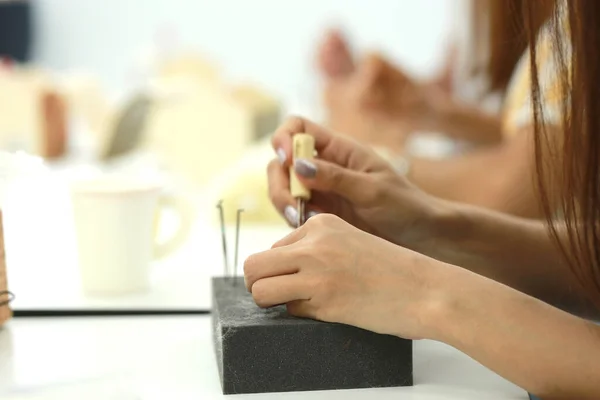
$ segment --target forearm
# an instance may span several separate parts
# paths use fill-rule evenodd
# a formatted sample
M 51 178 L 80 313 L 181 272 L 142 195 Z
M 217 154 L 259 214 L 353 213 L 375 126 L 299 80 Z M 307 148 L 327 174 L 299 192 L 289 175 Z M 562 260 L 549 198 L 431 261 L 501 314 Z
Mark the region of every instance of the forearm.
M 428 320 L 432 339 L 442 341 L 464 352 L 494 371 L 544 400 L 565 399 L 600 399 L 600 327 L 491 280 L 452 266 L 439 271 L 437 277 L 438 285 L 437 306 L 433 307 Z
M 502 141 L 502 123 L 501 118 L 497 115 L 486 112 L 477 107 L 467 105 L 467 104 L 450 100 L 441 102 L 435 106 L 434 115 L 432 119 L 434 129 L 454 138 L 481 144 L 492 144 Z
M 414 158 L 410 160 L 410 168 L 408 179 L 426 192 L 440 198 L 474 205 L 528 218 L 537 218 L 541 216 L 541 212 L 537 199 L 533 190 L 531 166 L 520 159 L 522 150 L 516 148 L 519 144 L 508 144 L 479 149 L 463 155 L 442 159 Z
M 428 236 L 412 246 L 415 250 L 437 259 L 463 267 L 469 270 L 566 309 L 579 313 L 585 313 L 587 306 L 579 296 L 580 286 L 565 261 L 560 250 L 548 233 L 544 223 L 515 217 L 467 205 L 440 201 L 436 213 L 429 224 Z

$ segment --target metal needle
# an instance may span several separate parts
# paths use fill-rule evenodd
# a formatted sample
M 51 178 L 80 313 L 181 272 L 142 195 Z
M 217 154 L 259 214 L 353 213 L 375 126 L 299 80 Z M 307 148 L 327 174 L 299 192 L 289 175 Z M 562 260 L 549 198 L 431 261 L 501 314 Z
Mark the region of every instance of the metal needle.
M 304 199 L 298 197 L 297 202 L 297 210 L 298 214 L 297 227 L 299 227 L 303 225 L 306 221 L 306 213 L 305 208 L 306 204 Z
M 239 243 L 240 223 L 241 217 L 241 213 L 245 210 L 241 209 L 237 209 L 236 222 L 236 239 L 235 243 L 234 264 L 234 276 L 233 284 L 235 287 L 237 280 L 238 258 Z
M 227 245 L 225 227 L 225 221 L 222 200 L 218 202 L 217 207 L 219 209 L 220 217 L 220 224 L 221 228 L 222 242 L 224 262 L 224 267 L 225 277 L 228 278 L 229 276 L 228 258 L 227 249 Z

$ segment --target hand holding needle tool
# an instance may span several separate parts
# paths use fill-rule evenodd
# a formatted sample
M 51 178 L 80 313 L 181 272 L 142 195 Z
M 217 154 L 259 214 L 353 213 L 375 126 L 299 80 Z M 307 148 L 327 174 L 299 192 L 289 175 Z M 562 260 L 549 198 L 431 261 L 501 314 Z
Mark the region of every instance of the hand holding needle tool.
M 290 168 L 290 190 L 293 197 L 297 199 L 297 228 L 306 222 L 306 203 L 311 199 L 311 192 L 299 180 L 294 170 L 293 164 Z M 305 159 L 309 160 L 314 158 L 315 146 L 314 137 L 308 134 L 300 133 L 293 136 L 293 161 L 300 159 Z

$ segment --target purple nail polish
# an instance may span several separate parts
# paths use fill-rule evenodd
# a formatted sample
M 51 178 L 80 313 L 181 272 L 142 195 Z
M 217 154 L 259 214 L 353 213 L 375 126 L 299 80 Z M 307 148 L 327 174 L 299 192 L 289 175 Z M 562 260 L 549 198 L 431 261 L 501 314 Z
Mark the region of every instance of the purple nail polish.
M 296 173 L 306 178 L 314 178 L 317 172 L 316 166 L 311 162 L 305 159 L 297 159 L 294 163 L 294 169 Z
M 284 215 L 285 217 L 291 225 L 296 226 L 298 217 L 297 212 L 293 207 L 289 205 L 285 207 L 284 211 Z
M 276 153 L 280 162 L 282 165 L 286 163 L 285 162 L 287 158 L 285 151 L 281 148 L 276 149 Z

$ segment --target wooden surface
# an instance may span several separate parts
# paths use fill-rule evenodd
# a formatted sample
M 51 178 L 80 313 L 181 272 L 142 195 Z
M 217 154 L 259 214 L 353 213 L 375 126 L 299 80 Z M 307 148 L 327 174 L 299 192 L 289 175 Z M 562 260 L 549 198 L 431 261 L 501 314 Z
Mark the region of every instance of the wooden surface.
M 0 327 L 10 318 L 12 314 L 10 308 L 6 305 L 1 305 L 8 299 L 8 295 L 2 295 L 3 292 L 7 290 L 7 278 L 5 258 L 4 243 L 2 218 L 2 214 L 0 210 Z

